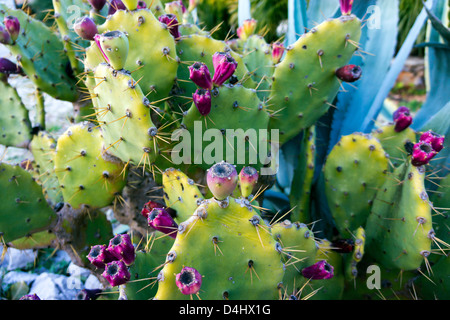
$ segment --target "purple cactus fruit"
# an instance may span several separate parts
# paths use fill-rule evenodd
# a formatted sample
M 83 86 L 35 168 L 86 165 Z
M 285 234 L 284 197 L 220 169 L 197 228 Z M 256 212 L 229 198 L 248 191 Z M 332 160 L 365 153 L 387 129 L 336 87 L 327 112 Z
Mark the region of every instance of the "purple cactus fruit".
M 254 33 L 256 29 L 257 21 L 253 19 L 246 19 L 245 21 L 244 19 L 242 26 L 239 27 L 236 31 L 239 38 L 245 41 L 246 40 Z
M 0 25 L 0 43 L 5 44 L 11 44 L 12 42 L 10 35 L 6 29 L 3 25 Z
M 193 95 L 193 99 L 194 103 L 201 115 L 205 116 L 209 114 L 211 110 L 211 94 L 210 90 L 201 89 L 197 89 L 195 93 Z
M 272 44 L 272 59 L 274 64 L 275 64 L 279 63 L 284 53 L 285 49 L 284 45 L 282 43 L 276 42 Z
M 357 81 L 361 76 L 362 74 L 362 70 L 360 66 L 354 65 L 350 64 L 352 65 L 347 65 L 340 68 L 336 70 L 336 76 L 341 80 L 345 82 L 349 82 L 349 83 Z
M 91 4 L 92 8 L 98 12 L 98 11 L 102 10 L 106 3 L 106 0 L 89 0 L 87 1 Z
M 313 280 L 319 280 L 328 279 L 332 278 L 334 274 L 334 270 L 333 266 L 329 264 L 326 260 L 322 260 L 308 267 L 302 269 L 302 275 L 306 278 Z
M 156 230 L 157 230 L 168 235 L 174 239 L 176 238 L 178 226 L 177 224 L 169 213 L 165 208 L 155 208 L 151 210 L 148 216 L 148 222 L 149 226 Z
M 148 218 L 148 216 L 152 210 L 152 209 L 157 208 L 163 208 L 168 211 L 168 212 L 171 216 L 175 216 L 176 215 L 176 211 L 175 210 L 171 208 L 167 208 L 163 205 L 157 202 L 151 200 L 144 204 L 144 205 L 141 211 L 141 213 L 147 220 Z
M 227 198 L 235 189 L 237 185 L 239 178 L 235 166 L 231 164 L 224 161 L 214 164 L 207 172 L 207 184 L 209 189 L 217 200 L 223 200 Z
M 180 38 L 179 27 L 179 23 L 175 14 L 168 13 L 162 15 L 158 17 L 158 20 L 162 23 L 166 24 L 169 31 L 172 36 L 176 39 Z
M 110 3 L 108 10 L 108 15 L 112 15 L 113 14 L 118 10 L 126 10 L 126 6 L 124 4 L 121 0 L 111 0 Z
M 234 58 L 233 58 L 229 52 L 217 52 L 213 55 L 214 75 L 212 80 L 215 86 L 220 86 L 227 80 L 231 77 L 236 69 L 238 64 Z
M 428 164 L 431 160 L 437 153 L 429 142 L 423 141 L 419 141 L 418 143 L 414 144 L 412 154 L 411 161 L 412 165 L 416 166 L 420 166 Z
M 198 86 L 203 89 L 211 89 L 212 87 L 212 81 L 210 73 L 208 67 L 203 63 L 199 62 L 195 62 L 193 65 L 189 66 L 190 75 L 190 79 Z
M 197 294 L 201 288 L 202 282 L 202 277 L 200 273 L 194 268 L 188 267 L 183 267 L 180 273 L 176 274 L 176 284 L 182 294 L 187 295 Z
M 404 130 L 409 127 L 412 123 L 413 120 L 410 112 L 409 108 L 408 108 L 404 106 L 400 106 L 393 114 L 393 119 L 395 124 L 394 129 L 396 132 L 400 132 Z
M 23 71 L 21 67 L 20 66 L 5 58 L 0 58 L 0 73 L 7 74 L 7 75 L 12 74 L 23 74 Z
M 76 20 L 73 27 L 78 36 L 80 36 L 82 39 L 87 40 L 93 41 L 95 36 L 98 32 L 98 30 L 95 22 L 89 17 L 87 15 Z
M 424 141 L 429 143 L 432 147 L 434 151 L 438 153 L 439 152 L 444 148 L 444 145 L 445 137 L 434 132 L 430 130 L 428 131 L 423 133 L 420 138 L 419 141 Z
M 92 246 L 90 251 L 88 255 L 87 256 L 88 260 L 95 266 L 98 268 L 103 269 L 107 263 L 117 260 L 115 256 L 114 256 L 108 251 L 106 246 L 104 245 L 96 245 Z
M 96 300 L 99 296 L 102 291 L 101 289 L 83 289 L 79 291 L 76 296 L 76 300 Z
M 20 167 L 25 170 L 28 171 L 32 171 L 33 169 L 33 162 L 31 160 L 25 159 L 20 162 Z
M 242 168 L 239 174 L 239 180 L 241 192 L 242 197 L 249 197 L 252 193 L 255 186 L 258 180 L 259 174 L 258 176 L 258 172 L 255 168 L 248 166 Z
M 19 300 L 41 300 L 37 294 L 35 292 L 34 294 L 30 294 L 22 296 Z
M 132 265 L 135 260 L 135 249 L 131 240 L 130 236 L 127 234 L 118 234 L 110 240 L 107 250 L 114 256 L 119 260 L 121 260 L 128 266 Z
M 111 286 L 118 286 L 126 283 L 131 277 L 131 275 L 127 267 L 123 261 L 121 260 L 117 260 L 119 261 L 113 261 L 109 263 L 105 266 L 105 270 L 102 274 L 103 277 L 108 281 Z
M 138 0 L 137 9 L 146 9 L 147 5 L 145 1 L 140 0 L 139 2 Z
M 353 0 L 339 0 L 340 4 L 340 7 L 342 15 L 350 15 L 352 10 Z
M 4 25 L 10 36 L 12 41 L 15 42 L 17 39 L 19 35 L 20 31 L 20 23 L 17 17 L 9 15 L 10 16 L 5 16 L 4 21 Z

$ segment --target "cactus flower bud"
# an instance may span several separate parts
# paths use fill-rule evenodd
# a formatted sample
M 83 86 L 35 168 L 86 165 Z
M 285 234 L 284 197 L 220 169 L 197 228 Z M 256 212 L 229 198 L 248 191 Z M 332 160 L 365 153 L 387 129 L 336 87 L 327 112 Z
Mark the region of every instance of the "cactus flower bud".
M 350 15 L 352 10 L 353 0 L 339 0 L 340 4 L 340 7 L 342 15 Z
M 239 174 L 239 180 L 241 192 L 242 197 L 248 197 L 251 195 L 254 188 L 258 180 L 259 175 L 256 169 L 252 167 L 247 166 L 242 168 Z
M 124 3 L 120 0 L 111 0 L 110 3 L 110 5 L 108 9 L 108 15 L 112 15 L 113 14 L 118 10 L 126 10 L 126 7 Z
M 105 270 L 102 274 L 103 277 L 109 282 L 111 286 L 118 286 L 126 283 L 131 277 L 131 275 L 127 267 L 123 261 L 119 260 L 120 261 L 113 261 L 109 263 L 105 266 Z
M 195 62 L 192 66 L 189 66 L 190 75 L 190 79 L 198 86 L 201 88 L 206 89 L 211 89 L 212 87 L 212 82 L 209 70 L 207 66 L 203 63 L 199 62 Z
M 285 49 L 284 45 L 282 43 L 276 42 L 272 44 L 272 59 L 274 64 L 275 64 L 279 63 L 284 53 Z
M 443 149 L 444 145 L 445 137 L 435 133 L 433 131 L 429 130 L 421 135 L 419 141 L 424 141 L 429 143 L 432 147 L 434 151 L 438 153 L 439 152 Z
M 3 25 L 0 25 L 0 43 L 5 44 L 11 44 L 12 42 L 10 35 L 6 29 Z
M 78 36 L 80 36 L 82 39 L 87 40 L 93 41 L 94 40 L 94 36 L 99 32 L 95 23 L 90 17 L 86 16 L 85 16 L 76 20 L 73 27 Z
M 254 33 L 256 29 L 257 21 L 253 19 L 246 19 L 245 21 L 244 19 L 242 26 L 240 26 L 237 30 L 237 36 L 241 39 L 245 41 L 246 40 Z
M 354 82 L 358 80 L 361 76 L 362 74 L 362 68 L 356 65 L 346 65 L 336 70 L 336 76 L 341 80 L 345 82 Z
M 155 208 L 151 210 L 148 216 L 148 222 L 149 226 L 156 230 L 157 230 L 168 235 L 174 239 L 176 238 L 178 226 L 169 213 L 165 208 Z
M 4 21 L 4 25 L 10 36 L 12 41 L 15 42 L 17 39 L 19 35 L 20 31 L 20 23 L 17 17 L 11 16 L 5 16 Z
M 7 74 L 7 75 L 12 74 L 22 74 L 23 72 L 22 68 L 20 66 L 5 58 L 0 58 L 0 73 Z
M 302 269 L 302 275 L 306 278 L 313 280 L 318 280 L 329 279 L 333 277 L 334 273 L 334 269 L 326 260 L 322 260 L 308 267 Z
M 22 296 L 19 300 L 41 300 L 37 294 L 30 294 Z
M 128 266 L 132 265 L 135 260 L 135 250 L 133 244 L 129 235 L 127 234 L 118 234 L 110 240 L 109 245 L 107 249 L 111 254 L 119 260 L 121 260 Z
M 190 295 L 198 293 L 201 287 L 202 283 L 202 277 L 198 271 L 194 268 L 188 267 L 183 267 L 180 273 L 176 274 L 176 284 L 182 294 L 186 295 Z
M 94 245 L 96 246 L 92 246 L 90 251 L 88 255 L 87 256 L 88 260 L 95 266 L 98 268 L 103 269 L 107 263 L 117 260 L 112 254 L 112 253 L 108 251 L 106 246 L 104 245 Z
M 95 35 L 94 40 L 99 48 L 106 61 L 116 70 L 120 70 L 124 67 L 128 54 L 129 48 L 129 44 L 127 36 L 123 32 L 119 31 L 113 31 Z
M 409 127 L 412 123 L 413 120 L 411 115 L 410 112 L 409 108 L 408 108 L 404 106 L 400 106 L 393 114 L 393 119 L 395 123 L 394 129 L 396 132 L 400 132 L 404 130 Z
M 227 80 L 231 77 L 236 69 L 238 64 L 234 58 L 233 58 L 229 52 L 217 52 L 213 55 L 214 75 L 212 81 L 216 86 L 220 86 Z
M 174 39 L 178 39 L 181 36 L 179 32 L 179 24 L 176 15 L 169 13 L 159 16 L 158 18 L 160 22 L 166 24 L 168 29 L 170 33 L 174 38 Z
M 227 198 L 235 189 L 237 185 L 239 178 L 235 166 L 224 161 L 219 162 L 214 165 L 207 171 L 207 184 L 209 189 L 217 200 L 223 200 Z
M 211 94 L 209 90 L 201 89 L 197 89 L 195 93 L 193 95 L 193 99 L 194 103 L 201 115 L 205 116 L 209 114 L 211 110 Z
M 429 163 L 431 160 L 437 153 L 429 142 L 425 141 L 419 141 L 418 143 L 414 144 L 412 154 L 411 163 L 415 166 L 421 166 Z
M 106 0 L 88 0 L 88 1 L 91 5 L 93 9 L 97 11 L 97 12 L 103 9 L 104 5 L 106 4 Z

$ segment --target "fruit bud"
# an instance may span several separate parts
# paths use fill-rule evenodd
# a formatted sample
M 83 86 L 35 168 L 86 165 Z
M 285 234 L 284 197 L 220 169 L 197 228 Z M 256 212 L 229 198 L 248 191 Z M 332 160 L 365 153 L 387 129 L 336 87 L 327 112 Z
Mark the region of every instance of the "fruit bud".
M 75 21 L 74 26 L 73 25 L 74 30 L 77 34 L 79 36 L 83 39 L 92 41 L 94 40 L 94 36 L 99 32 L 95 23 L 90 17 L 86 16 L 84 16 Z
M 105 270 L 102 274 L 103 277 L 108 281 L 111 286 L 118 286 L 126 283 L 131 277 L 131 275 L 127 267 L 123 261 L 119 260 L 120 261 L 113 261 L 109 263 L 105 266 Z
M 193 95 L 193 101 L 194 103 L 201 115 L 205 116 L 209 114 L 211 110 L 211 94 L 209 90 L 201 89 L 197 89 L 195 93 Z
M 5 44 L 12 44 L 12 41 L 10 35 L 6 29 L 3 25 L 0 25 L 0 43 Z
M 238 175 L 235 166 L 232 165 L 224 161 L 219 162 L 214 165 L 207 171 L 207 184 L 209 189 L 217 200 L 223 200 L 227 198 L 235 189 L 237 185 L 238 181 Z
M 246 40 L 254 33 L 256 29 L 257 21 L 253 19 L 245 19 L 243 23 L 237 30 L 237 36 L 241 39 L 245 41 Z
M 213 55 L 214 75 L 212 80 L 215 85 L 220 86 L 227 80 L 232 76 L 236 69 L 238 64 L 234 58 L 233 58 L 229 52 L 217 52 Z
M 97 11 L 97 12 L 103 9 L 104 5 L 106 4 L 106 0 L 88 0 L 88 1 L 91 5 L 93 9 Z
M 429 163 L 431 160 L 437 153 L 433 148 L 430 143 L 429 143 L 425 141 L 419 141 L 418 143 L 414 144 L 412 154 L 411 163 L 415 166 L 421 166 Z
M 178 20 L 175 14 L 168 13 L 162 15 L 158 17 L 158 20 L 162 23 L 166 24 L 168 29 L 170 33 L 174 38 L 174 39 L 178 39 L 181 36 L 179 32 L 179 25 Z
M 239 174 L 239 180 L 241 192 L 241 195 L 246 198 L 250 196 L 258 180 L 259 175 L 256 169 L 252 167 L 247 166 L 242 168 Z
M 88 260 L 95 266 L 100 269 L 104 268 L 107 263 L 117 260 L 107 249 L 108 248 L 104 245 L 96 245 L 92 246 L 90 251 L 88 255 L 87 256 Z
M 15 42 L 17 39 L 19 35 L 20 31 L 20 23 L 17 17 L 11 16 L 5 16 L 4 21 L 4 25 L 10 36 L 12 41 Z
M 129 235 L 127 234 L 119 234 L 110 240 L 107 250 L 114 256 L 119 260 L 121 260 L 128 266 L 132 265 L 135 260 L 135 250 L 133 244 Z
M 124 4 L 121 0 L 111 0 L 110 3 L 110 5 L 108 9 L 108 15 L 112 15 L 113 14 L 118 10 L 126 10 L 126 8 Z
M 393 114 L 393 119 L 395 123 L 394 129 L 396 132 L 400 132 L 404 130 L 409 127 L 412 123 L 413 120 L 411 115 L 410 112 L 409 108 L 408 108 L 404 106 L 400 106 Z
M 7 74 L 7 75 L 12 74 L 22 74 L 23 72 L 22 68 L 20 66 L 5 58 L 0 58 L 0 73 Z
M 212 87 L 212 82 L 209 70 L 207 66 L 203 63 L 199 62 L 195 62 L 193 65 L 189 66 L 190 75 L 190 79 L 198 86 L 201 88 L 206 89 L 211 89 Z
M 361 76 L 362 74 L 362 68 L 356 65 L 346 65 L 336 70 L 336 76 L 341 80 L 345 82 L 354 82 L 358 80 Z
M 177 235 L 178 226 L 169 213 L 165 208 L 155 208 L 151 210 L 148 216 L 148 222 L 149 226 L 156 230 L 166 234 L 175 239 Z
M 274 64 L 278 64 L 280 61 L 284 53 L 285 49 L 284 45 L 281 43 L 276 42 L 272 44 L 272 59 Z
M 325 260 L 322 260 L 308 267 L 302 269 L 302 275 L 306 278 L 313 280 L 318 280 L 329 279 L 333 277 L 334 268 Z
M 183 267 L 180 273 L 176 274 L 176 284 L 183 295 L 189 295 L 198 293 L 201 287 L 202 283 L 202 277 L 198 271 L 194 268 L 188 267 Z
M 340 7 L 342 15 L 350 15 L 352 10 L 353 0 L 339 0 L 340 4 Z
M 434 151 L 439 152 L 443 149 L 444 145 L 445 137 L 435 133 L 433 131 L 429 130 L 421 135 L 419 141 L 424 141 L 429 143 L 432 147 Z

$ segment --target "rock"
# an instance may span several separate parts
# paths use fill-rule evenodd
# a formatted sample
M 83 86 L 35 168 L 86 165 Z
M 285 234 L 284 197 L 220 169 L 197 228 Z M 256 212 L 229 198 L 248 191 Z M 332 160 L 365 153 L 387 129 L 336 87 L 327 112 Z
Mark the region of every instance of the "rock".
M 71 262 L 68 267 L 67 269 L 67 273 L 72 276 L 76 277 L 87 278 L 91 275 L 92 272 L 88 269 L 87 268 L 83 268 Z
M 61 275 L 53 274 L 45 272 L 37 277 L 33 283 L 31 288 L 29 294 L 36 294 L 43 300 L 74 300 L 78 291 L 82 289 L 83 285 L 79 277 L 68 277 Z
M 95 275 L 91 274 L 86 280 L 84 285 L 86 289 L 90 289 L 91 290 L 96 289 L 100 289 L 104 290 L 104 287 Z
M 6 268 L 6 270 L 10 271 L 18 269 L 21 269 L 29 267 L 33 265 L 37 255 L 37 251 L 31 249 L 25 250 L 20 250 L 13 248 L 8 248 L 5 255 L 4 259 L 0 266 Z M 2 249 L 3 251 L 3 246 Z
M 22 281 L 29 285 L 38 277 L 38 274 L 25 272 L 21 271 L 12 271 L 5 274 L 2 280 L 2 285 L 7 285 Z

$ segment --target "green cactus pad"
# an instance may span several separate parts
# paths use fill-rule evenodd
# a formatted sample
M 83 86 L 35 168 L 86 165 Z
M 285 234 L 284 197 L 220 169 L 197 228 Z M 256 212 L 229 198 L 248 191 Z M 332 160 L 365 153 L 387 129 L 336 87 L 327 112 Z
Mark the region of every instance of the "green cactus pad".
M 179 224 L 191 217 L 204 197 L 203 196 L 195 182 L 180 170 L 169 168 L 164 171 L 162 181 L 165 205 L 175 210 L 177 215 L 176 220 Z
M 431 204 L 424 186 L 425 174 L 425 167 L 416 167 L 408 162 L 395 169 L 378 191 L 366 224 L 366 236 L 367 252 L 386 268 L 395 268 L 403 270 L 413 270 L 421 266 L 421 265 L 431 252 L 432 219 L 431 210 Z
M 225 85 L 213 90 L 211 102 L 211 112 L 206 116 L 201 115 L 194 103 L 186 113 L 183 119 L 183 124 L 190 134 L 192 151 L 191 158 L 192 163 L 196 164 L 205 169 L 209 168 L 212 164 L 224 160 L 235 165 L 239 172 L 243 166 L 254 166 L 258 171 L 267 160 L 264 156 L 262 160 L 260 155 L 266 153 L 270 147 L 271 138 L 267 133 L 267 128 L 269 116 L 265 106 L 259 99 L 255 90 L 246 88 L 241 85 Z M 203 136 L 205 131 L 212 128 L 221 130 L 223 137 L 209 137 L 211 143 L 206 143 L 206 147 L 198 143 L 199 135 Z M 218 154 L 222 153 L 223 158 L 219 158 Z M 232 130 L 228 136 L 226 130 Z M 213 152 L 217 145 L 218 152 Z
M 388 169 L 388 159 L 378 140 L 373 138 L 369 135 L 356 133 L 351 135 L 343 136 L 339 142 L 335 145 L 327 158 L 324 168 L 325 188 L 325 192 L 329 207 L 335 222 L 336 226 L 342 237 L 350 238 L 352 231 L 364 225 L 369 214 L 373 200 L 377 191 L 385 181 Z
M 276 299 L 278 295 L 278 286 L 282 280 L 284 272 L 277 243 L 268 232 L 267 227 L 256 211 L 246 204 L 244 200 L 230 197 L 219 203 L 213 199 L 204 201 L 198 208 L 193 216 L 181 224 L 174 244 L 167 256 L 166 263 L 159 276 L 159 287 L 155 299 L 160 300 L 190 299 L 190 295 L 183 295 L 175 284 L 175 274 L 179 273 L 184 266 L 195 268 L 203 277 L 199 297 L 204 300 Z
M 50 207 L 45 199 L 41 186 L 36 183 L 30 173 L 18 166 L 14 166 L 4 163 L 0 163 L 0 188 L 2 191 L 0 194 L 0 200 L 2 207 L 0 217 L 0 234 L 3 242 L 8 242 L 16 240 L 33 233 L 48 229 L 56 220 L 57 216 Z
M 96 95 L 95 101 L 97 120 L 102 129 L 106 147 L 109 153 L 119 158 L 124 162 L 136 165 L 150 166 L 158 155 L 157 130 L 151 118 L 151 106 L 142 91 L 140 86 L 128 72 L 124 71 L 116 71 L 105 64 L 100 64 L 95 69 L 94 74 L 96 86 L 92 93 Z
M 27 147 L 32 137 L 31 133 L 32 129 L 28 111 L 24 105 L 15 88 L 11 87 L 6 80 L 0 82 L 0 144 L 7 146 L 18 147 Z
M 361 21 L 352 15 L 325 21 L 300 37 L 296 42 L 286 49 L 286 54 L 283 60 L 275 68 L 271 94 L 269 100 L 276 114 L 271 118 L 270 127 L 280 129 L 280 139 L 282 143 L 289 140 L 303 129 L 313 125 L 329 108 L 340 87 L 339 81 L 335 74 L 336 69 L 347 64 L 357 48 L 355 44 L 359 41 L 361 30 Z
M 109 205 L 114 199 L 117 193 L 121 191 L 125 185 L 125 181 L 127 171 L 123 163 L 118 159 L 105 152 L 101 131 L 94 128 L 92 124 L 85 122 L 69 127 L 64 134 L 60 136 L 57 142 L 57 149 L 54 161 L 55 165 L 55 171 L 62 190 L 64 201 L 70 204 L 73 208 L 77 209 L 84 205 L 94 208 L 100 208 Z
M 76 85 L 76 79 L 68 75 L 67 68 L 70 64 L 69 60 L 65 54 L 65 50 L 64 45 L 59 36 L 42 22 L 34 19 L 21 10 L 10 9 L 5 4 L 0 4 L 0 18 L 1 20 L 8 15 L 16 16 L 20 22 L 21 28 L 20 34 L 14 45 L 6 45 L 16 57 L 20 65 L 29 78 L 36 86 L 56 99 L 64 100 L 73 102 L 77 100 L 78 96 Z

